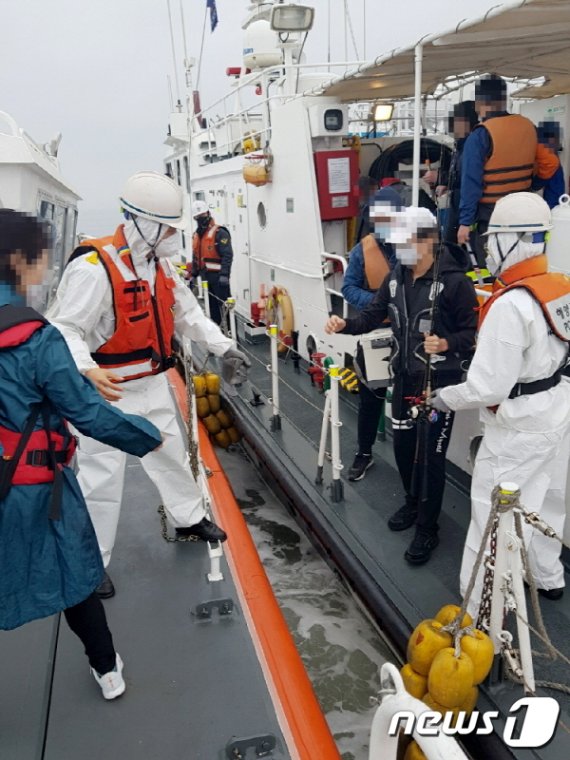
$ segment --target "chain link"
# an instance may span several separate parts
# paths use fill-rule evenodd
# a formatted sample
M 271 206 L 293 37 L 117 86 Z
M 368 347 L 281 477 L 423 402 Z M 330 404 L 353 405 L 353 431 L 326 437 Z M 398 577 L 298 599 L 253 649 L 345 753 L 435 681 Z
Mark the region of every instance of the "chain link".
M 161 534 L 164 540 L 171 543 L 180 542 L 180 543 L 195 542 L 201 540 L 196 536 L 192 535 L 184 536 L 177 536 L 173 537 L 169 534 L 166 513 L 163 505 L 160 505 L 157 510 L 160 517 L 161 529 Z
M 496 560 L 497 544 L 497 537 L 499 518 L 497 511 L 495 509 L 490 535 L 490 552 L 485 562 L 485 571 L 478 618 L 477 623 L 478 627 L 484 630 L 489 630 L 490 623 L 491 605 L 493 586 L 494 573 Z

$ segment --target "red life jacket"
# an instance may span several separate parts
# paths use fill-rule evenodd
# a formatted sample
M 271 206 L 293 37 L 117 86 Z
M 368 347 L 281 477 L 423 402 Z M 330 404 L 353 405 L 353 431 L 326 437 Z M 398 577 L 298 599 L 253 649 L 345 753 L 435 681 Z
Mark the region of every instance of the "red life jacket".
M 521 262 L 509 268 L 498 277 L 493 286 L 493 294 L 483 305 L 480 311 L 479 330 L 494 301 L 505 293 L 516 288 L 523 288 L 529 292 L 541 307 L 544 316 L 554 334 L 563 341 L 570 342 L 570 277 L 560 273 L 548 272 L 547 265 L 547 258 L 544 254 Z
M 173 347 L 174 328 L 175 280 L 167 274 L 157 261 L 156 270 L 155 291 L 153 296 L 149 282 L 137 277 L 123 230 L 121 225 L 112 237 L 86 241 L 82 251 L 96 250 L 109 278 L 113 293 L 115 328 L 114 334 L 91 355 L 101 367 L 116 370 L 126 381 L 163 372 L 174 364 Z M 126 280 L 109 249 L 114 249 L 138 279 Z
M 217 233 L 220 228 L 211 218 L 209 226 L 204 234 L 200 237 L 199 232 L 194 232 L 192 240 L 193 260 L 192 265 L 193 271 L 197 272 L 198 274 L 204 270 L 211 272 L 221 272 L 221 258 L 218 252 L 216 244 L 216 239 Z
M 77 439 L 69 433 L 61 434 L 49 429 L 49 404 L 43 403 L 34 405 L 22 432 L 12 430 L 0 425 L 0 502 L 5 498 L 12 485 L 33 485 L 58 481 L 63 466 L 69 463 L 75 452 Z M 34 333 L 48 323 L 44 318 L 31 308 L 8 306 L 0 307 L 0 350 L 9 350 L 26 342 Z M 58 519 L 61 493 L 58 488 L 52 499 L 51 519 Z M 33 430 L 37 420 L 42 415 L 43 427 L 37 430 Z

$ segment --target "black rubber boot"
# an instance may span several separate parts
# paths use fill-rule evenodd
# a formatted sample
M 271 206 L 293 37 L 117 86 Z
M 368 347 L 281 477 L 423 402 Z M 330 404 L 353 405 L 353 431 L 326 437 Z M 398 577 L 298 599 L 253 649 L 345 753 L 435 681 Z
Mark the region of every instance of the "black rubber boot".
M 186 537 L 195 537 L 201 540 L 215 543 L 219 541 L 222 542 L 227 539 L 227 534 L 217 525 L 204 517 L 200 522 L 192 526 L 181 528 L 176 528 L 176 532 L 177 536 Z

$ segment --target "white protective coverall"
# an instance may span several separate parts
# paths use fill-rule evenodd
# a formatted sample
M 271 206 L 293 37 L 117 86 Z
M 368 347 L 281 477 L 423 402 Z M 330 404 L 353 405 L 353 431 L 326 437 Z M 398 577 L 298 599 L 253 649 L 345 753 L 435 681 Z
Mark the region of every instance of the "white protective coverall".
M 491 507 L 491 493 L 495 485 L 505 481 L 517 484 L 521 491 L 521 502 L 527 510 L 537 512 L 562 538 L 565 518 L 565 495 L 570 445 L 570 379 L 563 377 L 558 385 L 546 391 L 509 399 L 510 390 L 519 382 L 530 382 L 551 377 L 565 360 L 569 346 L 553 334 L 538 303 L 525 289 L 518 288 L 501 295 L 489 310 L 478 335 L 476 351 L 464 383 L 441 389 L 441 398 L 452 410 L 480 408 L 485 433 L 474 466 L 471 491 L 471 520 L 465 544 L 459 585 L 463 594 L 469 581 Z M 524 530 L 531 571 L 538 587 L 547 590 L 564 587 L 564 573 L 560 558 L 561 544 L 555 539 L 549 538 L 526 524 Z M 508 267 L 537 254 L 534 244 L 520 242 L 518 250 L 508 257 Z M 484 570 L 480 570 L 468 610 L 475 618 L 480 602 Z M 502 233 L 504 251 L 510 248 L 513 233 Z M 499 405 L 496 414 L 486 408 Z
M 174 527 L 186 527 L 198 523 L 205 515 L 201 492 L 192 475 L 184 443 L 184 435 L 179 427 L 176 409 L 165 372 L 125 382 L 117 386 L 123 397 L 115 403 L 124 412 L 141 415 L 156 425 L 164 437 L 163 447 L 141 458 L 141 464 L 157 488 L 169 519 Z M 63 334 L 79 369 L 83 373 L 98 366 L 90 355 L 112 336 L 115 328 L 112 289 L 103 265 L 94 256 L 81 256 L 70 263 L 65 270 L 54 301 L 48 312 L 48 318 Z M 121 505 L 126 461 L 125 453 L 79 434 L 80 442 L 78 451 L 79 483 L 85 497 L 98 539 L 105 567 L 109 563 L 115 540 Z M 178 276 L 173 265 L 167 258 L 160 258 L 159 264 L 175 281 L 175 334 L 180 341 L 184 337 L 202 344 L 217 357 L 223 355 L 233 344 L 203 312 L 195 297 Z M 124 231 L 130 247 L 133 264 L 140 278 L 148 280 L 154 293 L 155 263 L 146 259 L 150 248 L 141 239 L 132 222 L 127 220 Z M 120 260 L 114 247 L 109 245 L 107 249 L 128 281 L 136 279 L 129 267 Z M 140 218 L 137 222 L 148 240 L 155 240 L 156 224 Z M 174 240 L 169 238 L 166 246 L 171 254 Z M 115 374 L 121 374 L 121 369 L 114 369 Z

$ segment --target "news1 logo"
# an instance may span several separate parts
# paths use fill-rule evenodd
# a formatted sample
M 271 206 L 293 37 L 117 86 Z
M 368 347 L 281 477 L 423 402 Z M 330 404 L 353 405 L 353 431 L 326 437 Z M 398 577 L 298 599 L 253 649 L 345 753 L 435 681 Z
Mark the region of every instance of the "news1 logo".
M 543 747 L 551 741 L 555 734 L 561 707 L 553 697 L 523 697 L 513 704 L 506 718 L 503 733 L 503 741 L 508 747 L 529 749 Z M 392 719 L 387 733 L 391 736 L 396 736 L 401 731 L 406 735 L 411 735 L 415 732 L 418 736 L 434 737 L 442 733 L 448 736 L 458 736 L 471 734 L 488 735 L 495 731 L 495 723 L 500 717 L 498 711 L 474 712 L 470 715 L 465 712 L 460 712 L 453 726 L 455 716 L 450 711 L 443 716 L 438 712 L 427 710 L 417 716 L 410 710 L 396 712 Z

